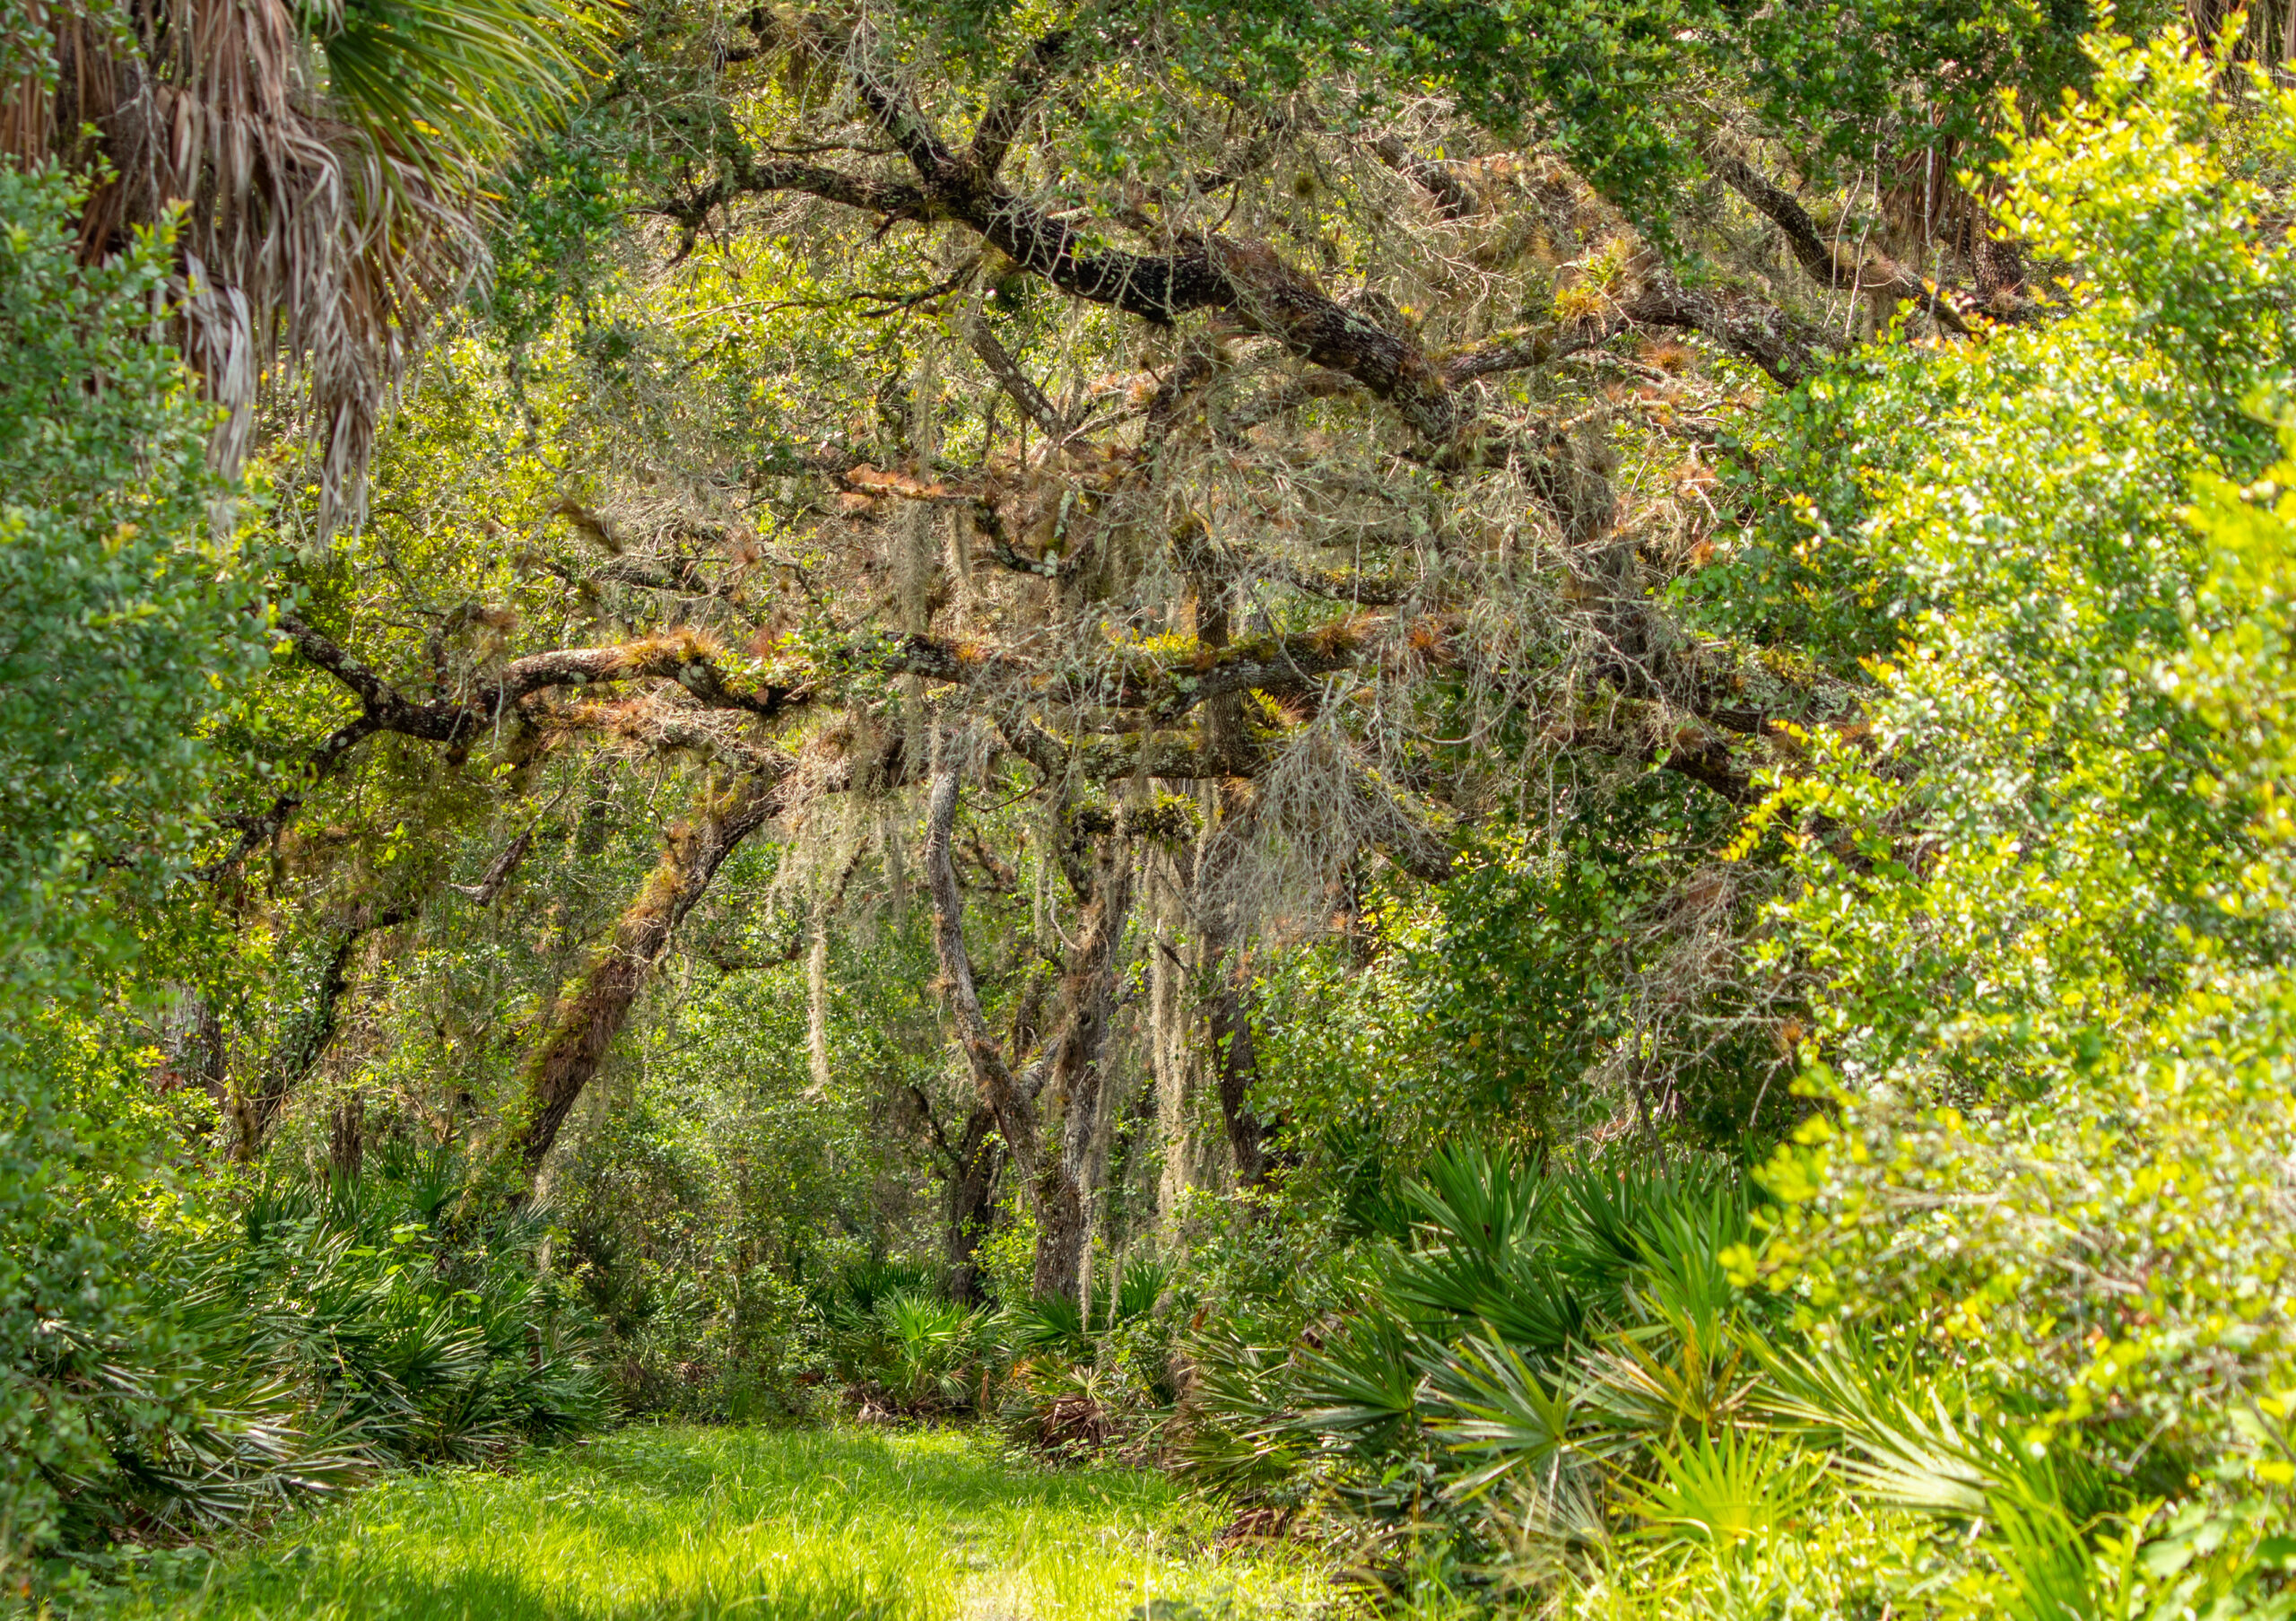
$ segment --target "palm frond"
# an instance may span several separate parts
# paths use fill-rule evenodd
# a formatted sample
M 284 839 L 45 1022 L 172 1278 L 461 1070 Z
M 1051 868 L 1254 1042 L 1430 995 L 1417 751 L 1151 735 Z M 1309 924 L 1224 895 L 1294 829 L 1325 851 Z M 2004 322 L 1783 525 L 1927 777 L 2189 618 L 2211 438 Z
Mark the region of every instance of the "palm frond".
M 1335 1440 L 1360 1454 L 1375 1453 L 1391 1446 L 1419 1422 L 1421 1385 L 1430 1346 L 1397 1318 L 1375 1311 L 1344 1320 L 1318 1349 L 1300 1358 L 1295 1399 L 1300 1409 L 1295 1424 L 1303 1430 Z
M 324 0 L 306 12 L 306 23 L 324 41 L 329 103 L 380 150 L 409 154 L 439 175 L 499 161 L 519 141 L 541 132 L 556 109 L 578 92 L 606 36 L 602 8 L 576 0 Z
M 1550 1469 L 1559 1453 L 1569 1448 L 1579 1416 L 1578 1401 L 1570 1386 L 1541 1375 L 1510 1346 L 1495 1338 L 1471 1337 L 1431 1375 L 1431 1389 L 1439 1410 L 1432 1425 L 1454 1452 L 1476 1461 L 1454 1487 L 1462 1496 L 1477 1496 L 1502 1479 L 1526 1479 Z
M 30 72 L 0 82 L 0 135 L 20 159 L 108 166 L 79 221 L 84 251 L 100 257 L 143 229 L 171 237 L 179 273 L 173 311 L 183 352 L 223 413 L 212 449 L 219 464 L 235 469 L 252 453 L 257 405 L 291 391 L 303 395 L 318 450 L 322 528 L 358 518 L 363 468 L 399 382 L 430 322 L 484 266 L 483 175 L 574 94 L 604 39 L 603 12 L 578 0 L 352 0 L 299 8 L 284 0 L 168 0 L 161 25 L 139 35 L 113 28 L 92 11 L 58 18 L 57 59 L 72 62 L 72 118 L 59 118 L 59 75 Z M 327 65 L 324 83 L 314 83 L 309 65 L 315 36 Z M 102 131 L 100 150 L 84 150 L 82 130 Z
M 1818 1474 L 1812 1460 L 1786 1439 L 1758 1430 L 1724 1429 L 1656 1449 L 1651 1456 L 1655 1477 L 1624 1503 L 1627 1513 L 1643 1521 L 1643 1535 L 1660 1540 L 1695 1540 L 1719 1547 L 1779 1529 L 1806 1504 L 1813 1495 Z
M 1606 1449 L 1616 1451 L 1657 1440 L 1669 1444 L 1683 1435 L 1709 1434 L 1735 1425 L 1756 1399 L 1760 1385 L 1741 1340 L 1718 1320 L 1685 1316 L 1611 1336 L 1585 1355 L 1578 1390 L 1585 1407 L 1597 1420 L 1606 1438 Z
M 1876 1357 L 1858 1358 L 1823 1349 L 1797 1350 L 1751 1338 L 1746 1347 L 1766 1375 L 1761 1405 L 1774 1420 L 1803 1431 L 1811 1440 L 1842 1449 L 1837 1466 L 1860 1488 L 1892 1503 L 1927 1512 L 1975 1519 L 1987 1513 L 1991 1496 L 2019 1474 L 2013 1444 L 1987 1434 L 1975 1424 L 1956 1420 L 1937 1384 Z

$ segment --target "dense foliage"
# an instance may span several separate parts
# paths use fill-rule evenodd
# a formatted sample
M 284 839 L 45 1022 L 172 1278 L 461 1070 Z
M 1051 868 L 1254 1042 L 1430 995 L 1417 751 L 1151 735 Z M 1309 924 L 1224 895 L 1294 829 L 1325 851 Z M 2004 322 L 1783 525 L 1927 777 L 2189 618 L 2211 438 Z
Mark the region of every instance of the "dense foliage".
M 106 993 L 134 962 L 137 934 L 127 908 L 164 888 L 192 855 L 186 808 L 207 793 L 216 765 L 204 737 L 223 690 L 246 681 L 268 652 L 258 593 L 239 572 L 229 492 L 206 469 L 206 417 L 171 351 L 149 338 L 147 312 L 165 281 L 166 243 L 152 238 L 92 272 L 75 263 L 71 221 L 81 195 L 65 173 L 0 171 L 0 341 L 9 359 L 0 389 L 0 765 L 10 785 L 0 824 L 0 1193 L 9 1242 L 0 1252 L 0 1321 L 13 1354 L 0 1378 L 0 1518 L 18 1538 L 40 1537 L 56 1508 L 48 1477 L 99 1468 L 100 1453 L 76 1392 L 95 1339 L 145 1330 L 126 1301 L 153 1127 L 165 1116 L 114 1056 L 101 1013 Z

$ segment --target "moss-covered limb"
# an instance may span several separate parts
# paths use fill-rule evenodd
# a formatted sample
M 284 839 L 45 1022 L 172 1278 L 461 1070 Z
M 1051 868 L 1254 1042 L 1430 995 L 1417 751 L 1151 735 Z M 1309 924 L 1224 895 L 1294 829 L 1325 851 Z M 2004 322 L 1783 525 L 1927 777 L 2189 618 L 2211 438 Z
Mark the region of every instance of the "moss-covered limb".
M 1222 754 L 1183 732 L 1157 731 L 1126 736 L 1067 736 L 1054 732 L 1031 717 L 1023 716 L 1005 725 L 1004 735 L 1013 750 L 1049 779 L 1073 777 L 1089 782 L 1106 783 L 1136 776 L 1169 780 L 1218 779 L 1248 774 L 1248 760 Z
M 1203 518 L 1192 513 L 1173 529 L 1173 549 L 1196 586 L 1198 641 L 1207 649 L 1224 649 L 1230 645 L 1226 597 L 1237 581 L 1268 580 L 1309 595 L 1364 606 L 1393 606 L 1417 593 L 1423 583 L 1417 575 L 1351 569 L 1324 569 L 1304 564 L 1277 553 L 1214 539 Z
M 1740 291 L 1713 285 L 1691 287 L 1653 260 L 1639 268 L 1639 288 L 1625 308 L 1640 325 L 1691 330 L 1709 338 L 1731 353 L 1759 367 L 1782 387 L 1792 388 L 1820 370 L 1825 339 L 1778 306 Z
M 1045 695 L 1058 702 L 1144 710 L 1160 721 L 1174 721 L 1209 700 L 1251 691 L 1290 692 L 1330 675 L 1360 667 L 1375 651 L 1377 632 L 1389 622 L 1384 616 L 1357 615 L 1305 632 L 1256 636 L 1216 647 L 1195 639 L 1177 639 L 1171 643 L 1118 649 L 1106 672 L 1059 673 L 1044 680 Z
M 220 815 L 218 821 L 239 835 L 203 873 L 212 882 L 234 876 L 249 855 L 278 838 L 300 812 L 310 786 L 328 780 L 368 738 L 386 732 L 458 747 L 506 722 L 533 741 L 533 720 L 550 728 L 615 730 L 660 747 L 746 756 L 746 745 L 676 718 L 621 706 L 576 703 L 552 710 L 532 706 L 537 697 L 561 684 L 577 688 L 649 675 L 673 679 L 708 709 L 778 718 L 805 704 L 813 694 L 802 686 L 734 686 L 725 681 L 715 643 L 682 632 L 616 647 L 560 650 L 515 661 L 496 682 L 483 684 L 464 698 L 423 703 L 410 700 L 335 643 L 290 616 L 283 622 L 301 657 L 337 679 L 362 704 L 360 711 L 313 748 L 298 777 L 262 811 Z
M 1622 311 L 1603 316 L 1580 317 L 1511 328 L 1436 358 L 1448 380 L 1456 387 L 1483 377 L 1541 367 L 1602 345 L 1634 329 L 1636 321 Z
M 788 754 L 773 744 L 758 740 L 745 721 L 721 712 L 699 711 L 688 706 L 665 705 L 648 697 L 609 702 L 579 702 L 535 709 L 532 713 L 539 730 L 546 736 L 571 735 L 615 743 L 641 756 L 679 754 L 707 761 L 735 773 L 783 769 L 788 763 Z
M 884 674 L 914 674 L 936 684 L 982 689 L 1009 700 L 1144 711 L 1160 721 L 1175 721 L 1209 700 L 1251 691 L 1292 692 L 1331 674 L 1357 667 L 1376 652 L 1378 632 L 1389 623 L 1387 616 L 1359 614 L 1309 632 L 1257 636 L 1222 646 L 1188 637 L 1109 647 L 1093 666 L 1074 667 L 1024 660 L 997 649 L 919 635 L 857 644 L 823 666 L 823 680 L 831 668 L 869 668 Z
M 302 658 L 340 681 L 358 700 L 374 728 L 437 743 L 459 743 L 500 723 L 525 701 L 551 689 L 651 678 L 675 680 L 704 705 L 778 718 L 812 697 L 804 685 L 736 684 L 726 680 L 727 654 L 717 640 L 691 630 L 673 630 L 620 644 L 548 650 L 509 660 L 494 677 L 473 682 L 459 694 L 422 703 L 407 698 L 369 667 L 292 614 L 279 622 Z
M 852 51 L 848 64 L 855 89 L 874 121 L 906 157 L 915 182 L 855 175 L 818 164 L 767 161 L 732 153 L 717 181 L 685 195 L 657 203 L 653 209 L 697 231 L 715 209 L 739 195 L 796 190 L 891 219 L 959 222 L 1019 266 L 1082 301 L 1108 306 L 1161 327 L 1192 310 L 1216 310 L 1316 364 L 1344 374 L 1391 405 L 1416 434 L 1440 444 L 1456 435 L 1463 420 L 1462 404 L 1413 337 L 1342 305 L 1265 243 L 1211 236 L 1188 238 L 1169 253 L 1144 253 L 1099 246 L 1118 234 L 1106 225 L 1081 224 L 1018 196 L 941 136 L 905 89 L 879 72 L 866 46 Z
M 502 1156 L 522 1181 L 529 1181 L 554 1144 L 567 1115 L 601 1065 L 674 929 L 699 900 L 728 855 L 778 812 L 787 771 L 779 769 L 753 772 L 705 790 L 691 817 L 667 829 L 659 861 L 580 976 L 564 989 L 525 1069 L 525 1094 L 518 1114 L 509 1122 Z
M 778 679 L 749 684 L 728 678 L 725 650 L 711 639 L 685 630 L 604 647 L 553 649 L 517 658 L 458 696 L 422 703 L 410 699 L 326 637 L 291 619 L 283 622 L 301 656 L 341 682 L 362 704 L 362 713 L 321 747 L 330 763 L 376 732 L 389 732 L 450 745 L 464 743 L 511 718 L 618 728 L 634 711 L 613 705 L 578 704 L 545 711 L 531 707 L 540 696 L 561 686 L 580 689 L 641 679 L 672 681 L 705 708 L 777 719 L 793 715 L 842 677 L 863 672 L 915 675 L 941 685 L 991 689 L 1056 702 L 1145 710 L 1161 720 L 1175 720 L 1205 702 L 1252 690 L 1289 691 L 1361 662 L 1384 619 L 1361 614 L 1310 632 L 1257 637 L 1219 647 L 1185 639 L 1170 646 L 1117 648 L 1105 669 L 1048 669 L 995 649 L 926 635 L 860 639 Z M 248 818 L 274 831 L 277 818 Z
M 1827 238 L 1792 193 L 1756 170 L 1740 153 L 1718 148 L 1708 154 L 1711 172 L 1777 227 L 1791 252 L 1805 271 L 1824 288 L 1914 302 L 1942 327 L 1967 337 L 1970 331 L 1955 301 L 1967 296 L 1954 290 L 1942 289 L 1863 240 L 1854 245 Z

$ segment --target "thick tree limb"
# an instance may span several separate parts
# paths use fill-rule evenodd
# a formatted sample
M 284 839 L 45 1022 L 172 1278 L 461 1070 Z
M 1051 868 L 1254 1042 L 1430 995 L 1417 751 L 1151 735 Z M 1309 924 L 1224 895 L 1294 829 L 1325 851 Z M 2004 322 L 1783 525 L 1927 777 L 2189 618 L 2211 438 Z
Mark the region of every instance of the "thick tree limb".
M 1685 287 L 1671 272 L 1653 263 L 1644 266 L 1638 292 L 1625 303 L 1624 313 L 1642 324 L 1693 330 L 1709 338 L 1729 352 L 1752 362 L 1780 384 L 1788 388 L 1817 371 L 1822 362 L 1813 338 L 1781 309 L 1742 294 L 1718 289 Z
M 725 788 L 707 788 L 691 817 L 667 829 L 658 865 L 596 951 L 584 974 L 561 996 L 525 1068 L 524 1112 L 509 1123 L 503 1157 L 526 1184 L 552 1149 L 569 1112 L 599 1068 L 673 932 L 700 898 L 724 861 L 744 840 L 778 813 L 787 763 L 780 771 L 751 772 Z
M 993 1111 L 978 1102 L 968 1113 L 953 1155 L 954 1166 L 948 1186 L 948 1256 L 951 1272 L 949 1287 L 952 1298 L 961 1304 L 978 1303 L 982 1298 L 977 1251 L 992 1226 L 996 1174 L 1002 1159 Z
M 1268 1169 L 1265 1148 L 1266 1127 L 1249 1102 L 1252 1085 L 1258 1076 L 1252 1031 L 1250 982 L 1236 955 L 1239 928 L 1230 899 L 1235 867 L 1241 858 L 1259 806 L 1243 794 L 1223 790 L 1201 837 L 1190 889 L 1190 902 L 1201 937 L 1201 958 L 1208 984 L 1209 1025 L 1222 1116 L 1230 1144 L 1237 1189 L 1247 1191 L 1264 1184 Z
M 326 637 L 291 614 L 280 620 L 302 658 L 335 677 L 358 698 L 371 728 L 448 745 L 466 741 L 511 718 L 520 702 L 553 687 L 594 685 L 648 677 L 674 679 L 707 707 L 741 710 L 776 719 L 812 696 L 805 688 L 767 684 L 752 690 L 730 687 L 718 667 L 719 649 L 710 641 L 689 631 L 669 632 L 627 643 L 542 652 L 510 660 L 494 677 L 474 680 L 461 694 L 425 703 L 411 701 Z
M 813 196 L 891 221 L 932 223 L 950 217 L 919 186 L 905 180 L 880 179 L 853 175 L 823 165 L 791 161 L 757 161 L 746 154 L 730 155 L 728 170 L 709 185 L 639 210 L 674 220 L 689 231 L 700 230 L 715 210 L 741 195 L 795 192 Z
M 1101 1066 L 1118 958 L 1130 905 L 1130 863 L 1124 830 L 1113 821 L 1072 820 L 1061 854 L 1084 906 L 1063 966 L 1059 1012 L 1051 1040 L 1026 1078 L 1014 1074 L 1011 1059 L 984 1015 L 967 940 L 952 853 L 963 750 L 961 736 L 945 740 L 935 761 L 927 800 L 925 863 L 943 994 L 982 1103 L 993 1115 L 1015 1167 L 1034 1190 L 1040 1235 L 1032 1269 L 1036 1294 L 1075 1298 L 1080 1279 L 1090 1160 L 1106 1097 Z M 1048 1148 L 1041 1138 L 1047 1112 L 1058 1119 L 1058 1140 Z
M 1573 354 L 1601 346 L 1633 327 L 1632 320 L 1622 316 L 1601 319 L 1590 318 L 1505 332 L 1439 358 L 1445 380 L 1455 387 L 1482 377 L 1544 366 Z
M 221 883 L 237 874 L 249 853 L 276 840 L 301 806 L 308 786 L 326 780 L 357 745 L 385 728 L 373 714 L 364 712 L 332 733 L 312 753 L 303 767 L 301 782 L 275 797 L 272 805 L 258 814 L 221 816 L 223 824 L 239 828 L 239 837 L 230 850 L 200 872 L 202 878 Z
M 514 660 L 496 678 L 477 682 L 458 696 L 425 703 L 407 698 L 373 670 L 293 614 L 279 621 L 301 658 L 332 675 L 361 702 L 361 712 L 326 737 L 309 756 L 297 785 L 282 793 L 263 812 L 218 818 L 240 832 L 232 848 L 201 872 L 206 880 L 220 883 L 237 872 L 251 852 L 275 840 L 300 810 L 309 786 L 329 778 L 356 745 L 382 732 L 455 746 L 507 721 L 525 722 L 524 702 L 555 686 L 599 684 L 649 676 L 674 679 L 704 706 L 777 719 L 810 701 L 813 693 L 804 686 L 730 687 L 724 680 L 714 645 L 689 632 L 674 632 L 616 646 L 549 651 Z M 665 747 L 717 743 L 696 733 L 681 740 L 664 733 Z M 952 656 L 918 659 L 953 668 Z
M 1190 310 L 1218 310 L 1318 364 L 1347 373 L 1376 397 L 1393 403 L 1413 431 L 1439 444 L 1457 433 L 1462 414 L 1442 377 L 1412 340 L 1344 308 L 1265 245 L 1183 233 L 1166 254 L 1138 253 L 1095 245 L 1109 231 L 1086 231 L 1019 198 L 940 137 L 904 91 L 877 73 L 863 56 L 854 72 L 856 86 L 875 120 L 909 160 L 916 182 L 864 179 L 806 164 L 761 163 L 739 156 L 712 185 L 654 209 L 696 229 L 711 210 L 738 194 L 800 191 L 895 219 L 961 222 L 1020 266 L 1073 296 L 1166 326 Z
M 1233 981 L 1236 972 L 1224 946 L 1216 951 L 1206 946 L 1213 973 L 1223 978 L 1210 998 L 1209 1025 L 1213 1051 L 1218 1097 L 1234 1163 L 1236 1187 L 1247 1192 L 1265 1185 L 1270 1168 L 1265 1148 L 1266 1128 L 1250 1104 L 1250 1092 L 1258 1076 L 1249 992 Z
M 1839 242 L 1827 240 L 1796 198 L 1733 153 L 1709 154 L 1714 173 L 1775 225 L 1805 270 L 1828 289 L 1868 294 L 1876 293 L 1916 302 L 1946 328 L 1966 336 L 1970 330 L 1957 309 L 1921 277 L 1874 249 L 1847 251 Z

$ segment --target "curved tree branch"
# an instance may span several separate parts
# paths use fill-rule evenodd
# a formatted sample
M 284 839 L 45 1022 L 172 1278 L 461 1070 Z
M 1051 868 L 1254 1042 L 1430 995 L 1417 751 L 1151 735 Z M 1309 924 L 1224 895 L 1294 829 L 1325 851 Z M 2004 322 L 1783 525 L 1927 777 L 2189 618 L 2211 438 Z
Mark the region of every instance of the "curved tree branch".
M 523 1115 L 510 1121 L 503 1152 L 522 1183 L 529 1183 L 558 1137 L 568 1113 L 599 1068 L 673 933 L 702 895 L 726 858 L 751 834 L 778 814 L 790 763 L 784 757 L 779 770 L 747 773 L 725 789 L 707 788 L 691 817 L 667 829 L 658 864 L 595 954 L 586 972 L 561 996 L 526 1067 Z
M 927 801 L 924 862 L 927 888 L 934 910 L 934 940 L 944 996 L 981 1100 L 992 1111 L 1015 1167 L 1025 1181 L 1036 1181 L 1040 1163 L 1038 1116 L 1033 1095 L 1022 1088 L 982 1009 L 963 923 L 962 901 L 952 855 L 954 825 L 961 796 L 959 739 L 945 740 L 934 765 Z
M 1709 155 L 1715 174 L 1778 228 L 1798 262 L 1812 277 L 1831 290 L 1881 294 L 1916 302 L 1944 327 L 1963 336 L 1971 332 L 1957 308 L 1934 286 L 1883 254 L 1868 248 L 1847 253 L 1839 242 L 1827 240 L 1796 198 L 1735 153 L 1722 152 Z
M 967 162 L 977 185 L 993 183 L 1027 114 L 1058 72 L 1074 42 L 1073 31 L 1065 27 L 1046 32 L 1034 42 L 1006 83 L 990 100 L 977 125 Z

